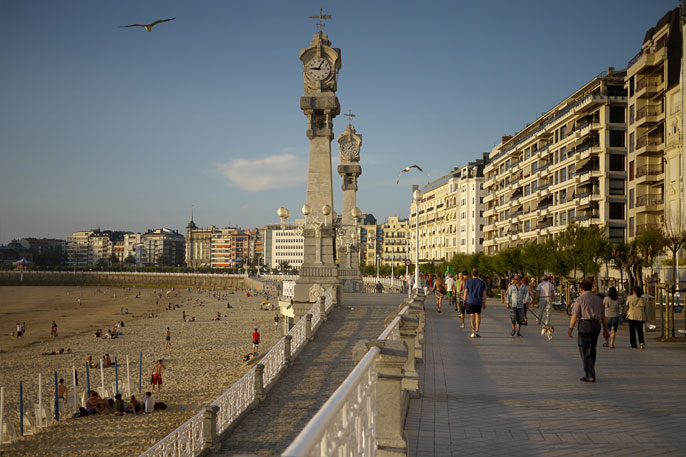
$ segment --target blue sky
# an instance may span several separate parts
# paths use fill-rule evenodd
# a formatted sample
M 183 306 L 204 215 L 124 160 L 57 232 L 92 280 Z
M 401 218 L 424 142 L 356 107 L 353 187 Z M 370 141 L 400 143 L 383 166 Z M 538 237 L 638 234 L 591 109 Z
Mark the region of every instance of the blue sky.
M 343 49 L 338 96 L 343 110 L 356 112 L 355 126 L 363 138 L 357 206 L 382 220 L 391 215 L 408 216 L 411 183 L 423 184 L 491 150 L 503 134 L 514 133 L 609 66 L 621 68 L 639 51 L 645 31 L 678 2 L 663 0 L 433 2 L 405 1 L 201 1 L 119 1 L 115 2 L 0 0 L 0 243 L 27 236 L 65 237 L 73 231 L 94 228 L 140 231 L 162 227 L 184 229 L 193 206 L 198 225 L 254 227 L 277 222 L 276 209 L 285 205 L 296 217 L 305 199 L 308 144 L 305 117 L 298 107 L 303 88 L 299 50 L 308 45 L 316 29 L 309 15 L 317 14 L 320 6 L 334 17 L 325 28 L 334 47 Z M 156 26 L 152 31 L 117 26 L 171 17 L 177 20 Z M 397 171 L 417 162 L 426 172 L 405 175 L 397 187 Z M 340 211 L 340 176 L 334 175 L 335 210 Z M 346 120 L 340 115 L 334 122 L 336 135 L 343 132 Z

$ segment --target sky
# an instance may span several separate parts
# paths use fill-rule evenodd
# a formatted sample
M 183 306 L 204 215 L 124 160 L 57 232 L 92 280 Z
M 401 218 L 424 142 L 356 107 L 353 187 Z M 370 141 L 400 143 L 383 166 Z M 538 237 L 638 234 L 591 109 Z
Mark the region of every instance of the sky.
M 645 32 L 669 10 L 678 6 L 676 0 L 476 1 L 212 1 L 72 1 L 0 0 L 0 245 L 22 237 L 66 238 L 71 232 L 96 228 L 140 232 L 164 226 L 184 232 L 192 211 L 197 225 L 256 227 L 280 221 L 275 212 L 280 205 L 290 209 L 294 221 L 306 199 L 308 147 L 305 117 L 298 106 L 303 87 L 299 50 L 308 46 L 317 27 L 309 15 L 332 14 L 325 28 L 333 47 L 342 48 L 342 62 L 337 93 L 342 111 L 355 113 L 354 125 L 363 138 L 357 207 L 382 221 L 389 216 L 408 216 L 412 184 L 424 185 L 491 150 L 503 135 L 517 132 L 611 65 L 620 70 L 639 51 Z M 340 212 L 342 194 L 337 173 L 338 149 L 332 142 L 334 209 Z M 176 17 L 150 31 L 119 26 Z M 396 186 L 397 172 L 414 163 L 425 169 L 405 174 Z M 347 121 L 341 114 L 334 121 L 335 136 L 342 133 Z

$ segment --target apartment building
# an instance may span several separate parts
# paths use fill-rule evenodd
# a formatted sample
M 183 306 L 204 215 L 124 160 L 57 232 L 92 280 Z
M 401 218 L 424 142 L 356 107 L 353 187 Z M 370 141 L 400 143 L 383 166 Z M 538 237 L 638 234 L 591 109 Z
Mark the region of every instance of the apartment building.
M 237 230 L 233 228 L 226 228 L 222 229 L 216 228 L 212 228 L 210 239 L 210 266 L 213 268 L 232 268 L 236 262 L 233 262 L 232 241 Z
M 682 33 L 678 7 L 663 16 L 656 25 L 647 31 L 639 53 L 629 61 L 625 81 L 625 88 L 628 92 L 629 121 L 628 126 L 628 168 L 629 172 L 628 181 L 629 204 L 628 215 L 628 238 L 632 238 L 648 228 L 661 228 L 665 223 L 665 209 L 670 213 L 671 225 L 680 225 L 683 218 L 680 187 L 682 167 L 682 137 L 680 80 L 682 51 Z
M 609 68 L 577 90 L 515 135 L 503 137 L 501 143 L 491 151 L 488 165 L 484 168 L 485 179 L 484 216 L 485 220 L 483 248 L 486 254 L 494 254 L 505 248 L 536 240 L 544 241 L 563 231 L 569 223 L 577 223 L 582 226 L 604 226 L 610 239 L 616 241 L 624 241 L 626 233 L 626 194 L 627 150 L 626 146 L 627 98 L 624 83 L 626 72 Z
M 302 265 L 304 257 L 304 239 L 297 226 L 286 226 L 282 227 L 278 226 L 278 228 L 271 229 L 269 232 L 271 239 L 269 243 L 271 250 L 268 261 L 266 265 L 270 268 L 277 268 L 285 262 L 291 267 L 299 269 Z
M 97 228 L 93 230 L 73 232 L 67 239 L 67 261 L 70 266 L 95 266 L 100 262 L 104 261 L 109 263 L 112 259 L 113 253 L 119 261 L 121 248 L 114 246 L 120 246 L 123 239 L 128 232 L 105 230 L 101 230 Z
M 143 261 L 144 265 L 178 266 L 185 265 L 185 237 L 174 230 L 166 228 L 148 230 L 142 237 Z
M 397 216 L 387 217 L 387 220 L 380 226 L 382 239 L 383 243 L 380 250 L 380 265 L 388 265 L 401 266 L 408 257 L 409 253 L 409 245 L 410 239 L 409 232 L 410 228 L 407 220 L 400 220 Z
M 418 205 L 411 201 L 409 222 L 411 239 L 410 246 L 410 258 L 415 259 L 415 230 L 417 211 L 419 215 L 419 256 L 422 261 L 449 261 L 456 253 L 473 254 L 481 251 L 483 235 L 484 168 L 489 155 L 484 153 L 484 157 L 461 167 L 454 168 L 451 172 L 426 185 L 422 190 L 424 195 Z

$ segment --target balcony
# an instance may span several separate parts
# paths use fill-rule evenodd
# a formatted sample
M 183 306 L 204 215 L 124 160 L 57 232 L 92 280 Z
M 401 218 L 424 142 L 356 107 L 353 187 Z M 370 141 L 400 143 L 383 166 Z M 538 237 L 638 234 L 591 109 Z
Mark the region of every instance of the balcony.
M 665 35 L 653 45 L 642 50 L 628 62 L 627 68 L 637 65 L 640 68 L 653 66 L 666 59 L 667 54 L 666 51 L 666 40 L 667 36 Z
M 659 224 L 638 224 L 636 227 L 636 234 L 638 235 L 648 230 L 655 230 L 660 231 L 661 229 L 661 225 Z
M 662 104 L 658 105 L 649 105 L 641 107 L 636 113 L 636 124 L 651 123 L 655 123 L 660 121 L 664 111 Z
M 636 152 L 637 154 L 658 152 L 660 148 L 664 145 L 664 139 L 662 135 L 651 136 L 649 135 L 643 135 L 636 140 Z
M 636 197 L 636 207 L 649 206 L 658 206 L 664 204 L 664 200 L 663 195 L 653 195 L 650 194 L 646 195 L 641 195 Z
M 648 164 L 640 166 L 636 169 L 636 179 L 646 176 L 650 177 L 663 175 L 664 171 L 664 167 L 662 163 L 660 164 Z

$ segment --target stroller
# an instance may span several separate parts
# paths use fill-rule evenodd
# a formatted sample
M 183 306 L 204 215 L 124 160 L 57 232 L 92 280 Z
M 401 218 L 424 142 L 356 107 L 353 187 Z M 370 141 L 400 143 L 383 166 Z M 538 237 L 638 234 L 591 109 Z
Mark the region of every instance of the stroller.
M 553 336 L 554 331 L 554 327 L 553 326 L 549 324 L 547 325 L 543 323 L 543 319 L 532 310 L 531 308 L 527 307 L 528 312 L 532 314 L 536 319 L 537 321 L 541 323 L 541 335 L 545 335 L 544 336 L 547 340 L 551 340 Z

